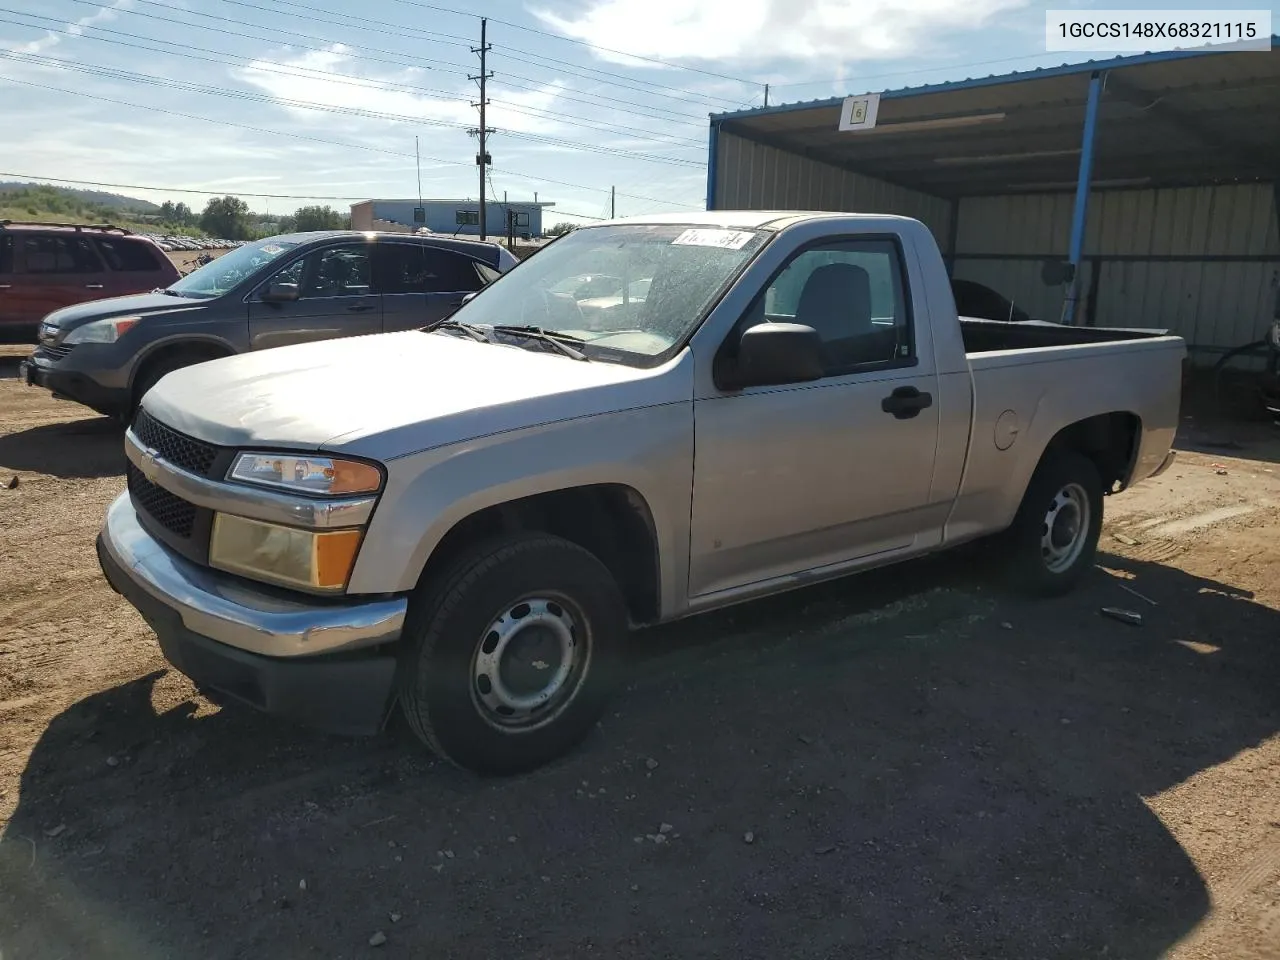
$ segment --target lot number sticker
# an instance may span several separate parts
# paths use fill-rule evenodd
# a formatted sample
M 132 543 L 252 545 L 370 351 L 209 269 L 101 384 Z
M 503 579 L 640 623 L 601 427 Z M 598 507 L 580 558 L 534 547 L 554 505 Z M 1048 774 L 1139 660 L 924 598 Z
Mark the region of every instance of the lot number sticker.
M 750 232 L 736 231 L 720 229 L 687 229 L 672 241 L 672 245 L 689 245 L 713 247 L 736 250 L 740 249 L 750 241 L 754 235 Z

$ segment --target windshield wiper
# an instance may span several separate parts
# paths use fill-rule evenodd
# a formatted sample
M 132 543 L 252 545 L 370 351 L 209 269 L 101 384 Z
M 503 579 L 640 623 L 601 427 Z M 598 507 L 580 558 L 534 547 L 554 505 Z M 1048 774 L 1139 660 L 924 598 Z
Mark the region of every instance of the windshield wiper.
M 585 340 L 571 335 L 548 331 L 540 327 L 529 325 L 510 325 L 502 324 L 492 326 L 495 332 L 504 333 L 527 337 L 550 345 L 566 356 L 576 360 L 589 361 L 587 355 L 576 347 L 585 345 Z
M 184 295 L 168 288 L 155 288 L 151 293 L 162 293 L 160 294 L 176 297 L 183 297 Z
M 491 341 L 487 334 L 479 327 L 466 323 L 454 320 L 445 320 L 433 326 L 421 328 L 428 332 L 444 329 L 449 330 L 457 330 L 466 334 L 476 341 L 488 343 Z

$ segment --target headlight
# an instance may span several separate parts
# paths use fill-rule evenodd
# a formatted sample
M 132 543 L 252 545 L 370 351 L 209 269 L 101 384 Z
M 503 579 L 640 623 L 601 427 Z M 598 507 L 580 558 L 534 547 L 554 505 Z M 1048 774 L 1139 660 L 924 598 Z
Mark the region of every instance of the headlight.
M 244 483 L 319 495 L 335 495 L 378 492 L 382 483 L 382 473 L 378 468 L 364 462 L 317 456 L 284 455 L 278 453 L 248 452 L 237 455 L 227 475 L 227 479 Z
M 127 316 L 93 321 L 70 331 L 62 342 L 68 345 L 83 343 L 112 343 L 116 341 L 141 320 L 140 316 Z
M 209 549 L 209 564 L 216 568 L 289 587 L 298 587 L 313 591 L 340 591 L 346 587 L 363 535 L 363 530 L 307 531 L 220 513 L 215 515 Z

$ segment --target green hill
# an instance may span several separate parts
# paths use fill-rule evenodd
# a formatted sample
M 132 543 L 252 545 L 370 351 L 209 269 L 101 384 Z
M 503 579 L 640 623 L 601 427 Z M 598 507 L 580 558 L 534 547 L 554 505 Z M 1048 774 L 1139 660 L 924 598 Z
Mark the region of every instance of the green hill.
M 155 226 L 159 206 L 143 200 L 98 191 L 63 188 L 48 185 L 6 182 L 0 184 L 0 219 L 102 223 L 108 222 L 130 229 L 147 229 Z

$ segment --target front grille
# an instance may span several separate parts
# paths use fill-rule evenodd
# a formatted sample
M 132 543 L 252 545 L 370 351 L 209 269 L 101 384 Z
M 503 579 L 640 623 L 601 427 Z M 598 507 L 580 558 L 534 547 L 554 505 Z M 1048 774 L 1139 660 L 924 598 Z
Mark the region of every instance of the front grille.
M 143 409 L 139 409 L 132 425 L 133 431 L 144 446 L 154 449 L 160 459 L 200 476 L 207 476 L 220 451 L 217 446 L 200 441 L 174 430 L 152 417 Z
M 191 537 L 196 519 L 197 507 L 149 480 L 130 462 L 127 466 L 127 484 L 134 506 L 145 513 L 155 522 L 176 536 L 186 539 Z
M 54 361 L 59 361 L 63 359 L 71 353 L 75 345 L 57 344 L 38 344 L 36 351 L 36 356 Z

